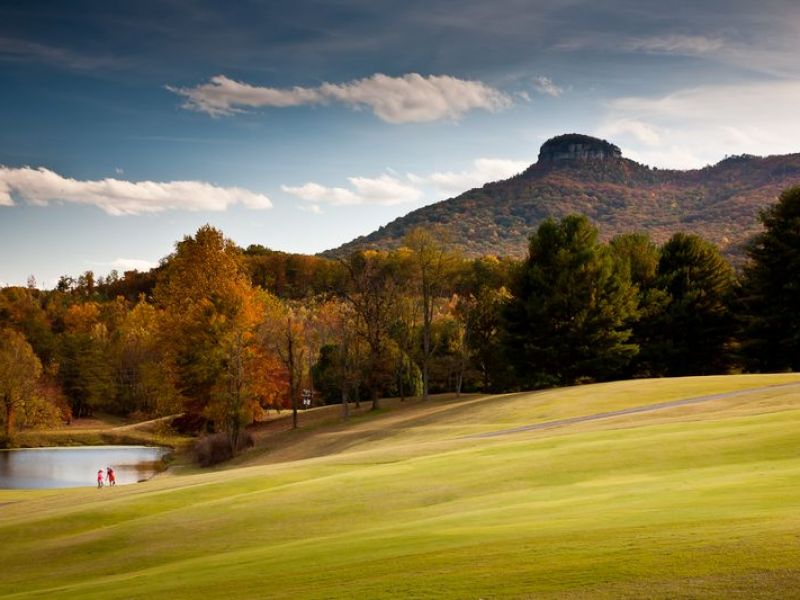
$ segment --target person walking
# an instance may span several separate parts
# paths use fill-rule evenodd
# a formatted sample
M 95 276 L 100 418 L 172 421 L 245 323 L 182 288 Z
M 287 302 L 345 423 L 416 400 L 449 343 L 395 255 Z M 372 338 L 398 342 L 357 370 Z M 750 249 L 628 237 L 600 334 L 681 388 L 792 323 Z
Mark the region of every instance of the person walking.
M 109 466 L 108 468 L 107 466 L 107 481 L 109 486 L 115 486 L 116 482 L 115 477 L 115 473 L 113 469 Z
M 103 477 L 103 471 L 101 468 L 97 473 L 97 485 L 98 489 L 103 487 L 103 482 L 104 484 Z

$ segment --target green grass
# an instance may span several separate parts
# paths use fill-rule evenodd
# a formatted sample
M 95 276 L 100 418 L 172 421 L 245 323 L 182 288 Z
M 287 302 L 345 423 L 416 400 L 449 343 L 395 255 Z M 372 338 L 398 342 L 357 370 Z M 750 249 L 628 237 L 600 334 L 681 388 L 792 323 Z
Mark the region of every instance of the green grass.
M 800 597 L 800 376 L 775 375 L 622 382 L 525 394 L 416 403 L 355 419 L 351 425 L 280 434 L 267 443 L 275 448 L 243 457 L 243 465 L 211 472 L 161 476 L 145 484 L 100 490 L 0 491 L 0 598 L 311 598 L 782 597 Z M 665 401 L 746 389 L 755 391 L 713 402 L 486 439 L 468 439 L 466 435 Z M 799 383 L 764 391 L 764 385 Z

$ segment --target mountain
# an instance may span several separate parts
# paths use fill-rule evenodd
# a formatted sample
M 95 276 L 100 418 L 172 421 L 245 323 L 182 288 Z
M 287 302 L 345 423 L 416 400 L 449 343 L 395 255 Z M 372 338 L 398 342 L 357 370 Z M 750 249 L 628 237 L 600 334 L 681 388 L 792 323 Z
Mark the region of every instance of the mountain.
M 371 233 L 324 253 L 328 256 L 341 256 L 360 248 L 390 248 L 398 246 L 407 232 L 418 226 L 441 225 L 450 232 L 453 244 L 469 256 L 488 255 L 523 256 L 527 250 L 527 239 L 541 221 L 549 217 L 560 218 L 572 213 L 586 214 L 598 227 L 604 240 L 625 232 L 644 231 L 660 244 L 677 231 L 696 233 L 717 244 L 728 257 L 738 261 L 742 256 L 744 242 L 761 229 L 757 217 L 760 209 L 773 203 L 785 188 L 800 184 L 800 154 L 760 157 L 749 155 L 731 156 L 712 166 L 693 170 L 665 170 L 649 167 L 623 157 L 619 147 L 606 141 L 580 134 L 566 134 L 551 139 L 542 145 L 537 162 L 520 174 L 506 180 L 486 184 L 455 197 L 416 210 Z

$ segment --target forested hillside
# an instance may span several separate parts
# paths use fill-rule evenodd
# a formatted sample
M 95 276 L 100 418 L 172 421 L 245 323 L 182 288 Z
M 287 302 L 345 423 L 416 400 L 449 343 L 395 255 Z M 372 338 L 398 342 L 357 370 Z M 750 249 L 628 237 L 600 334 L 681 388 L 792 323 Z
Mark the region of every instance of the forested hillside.
M 757 217 L 760 210 L 775 201 L 783 189 L 800 183 L 800 154 L 763 157 L 745 155 L 728 157 L 715 165 L 688 171 L 654 169 L 625 158 L 615 145 L 587 136 L 570 134 L 551 139 L 542 146 L 538 161 L 524 172 L 507 180 L 490 183 L 447 200 L 416 210 L 367 235 L 326 253 L 331 256 L 343 256 L 357 248 L 391 248 L 399 246 L 405 234 L 415 227 L 440 225 L 450 233 L 453 244 L 470 256 L 494 255 L 520 257 L 524 255 L 531 230 L 548 217 L 561 218 L 569 214 L 584 214 L 597 226 L 605 240 L 623 232 L 644 231 L 660 244 L 677 232 L 696 233 L 716 244 L 727 257 L 736 261 L 743 256 L 742 244 L 761 229 Z

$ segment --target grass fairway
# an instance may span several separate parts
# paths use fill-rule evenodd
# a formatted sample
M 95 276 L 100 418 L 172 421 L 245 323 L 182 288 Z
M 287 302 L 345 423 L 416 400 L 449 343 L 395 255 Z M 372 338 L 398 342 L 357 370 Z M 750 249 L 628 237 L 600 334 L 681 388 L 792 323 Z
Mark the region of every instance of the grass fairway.
M 420 403 L 356 419 L 353 424 L 278 435 L 269 452 L 254 452 L 236 467 L 209 472 L 162 476 L 144 484 L 101 490 L 0 491 L 0 598 L 437 598 L 800 597 L 800 378 L 796 374 L 632 381 L 543 392 Z M 738 393 L 699 403 L 487 438 L 472 438 L 477 434 L 673 400 L 730 392 Z

